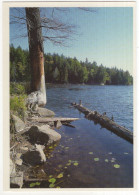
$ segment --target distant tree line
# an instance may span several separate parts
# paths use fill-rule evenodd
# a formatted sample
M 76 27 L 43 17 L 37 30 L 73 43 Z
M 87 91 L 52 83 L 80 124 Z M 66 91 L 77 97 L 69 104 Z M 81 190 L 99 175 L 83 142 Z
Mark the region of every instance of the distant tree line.
M 90 61 L 89 63 L 87 57 L 85 61 L 86 62 L 80 61 L 79 61 L 75 58 L 66 57 L 62 55 L 48 53 L 44 55 L 45 59 L 45 74 L 46 82 L 51 83 L 71 83 L 78 84 L 76 83 L 95 84 L 117 85 L 132 85 L 133 83 L 133 78 L 129 73 L 128 71 L 119 70 L 116 68 L 108 68 L 103 66 L 102 64 L 98 66 L 95 60 L 92 64 Z M 29 54 L 28 50 L 24 50 L 20 47 L 16 48 L 12 45 L 10 47 L 10 81 L 15 82 L 24 82 L 29 81 L 31 80 Z

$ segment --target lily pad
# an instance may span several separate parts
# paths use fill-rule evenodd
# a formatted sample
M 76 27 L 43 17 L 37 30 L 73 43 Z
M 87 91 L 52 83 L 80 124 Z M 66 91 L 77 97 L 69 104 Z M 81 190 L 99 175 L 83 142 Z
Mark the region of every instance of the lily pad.
M 62 178 L 63 177 L 63 173 L 61 173 L 56 177 L 58 178 Z
M 70 163 L 65 164 L 68 166 L 69 166 L 72 164 Z
M 52 178 L 48 180 L 49 182 L 54 184 L 56 181 L 56 179 L 54 178 Z
M 35 183 L 31 183 L 30 186 L 30 187 L 34 187 L 35 185 Z
M 35 185 L 40 185 L 40 182 L 36 182 Z
M 114 168 L 120 168 L 120 165 L 118 164 L 114 164 Z
M 63 167 L 61 166 L 63 165 L 58 165 L 59 168 Z
M 49 178 L 52 178 L 54 176 L 50 175 L 49 174 Z
M 94 161 L 99 161 L 99 158 L 94 158 Z
M 48 186 L 51 188 L 52 188 L 56 185 L 52 183 Z
M 76 162 L 72 165 L 77 166 L 78 166 L 78 162 Z
M 110 160 L 106 159 L 105 158 L 105 162 L 108 162 Z
M 65 147 L 66 150 L 70 149 L 68 148 L 70 147 Z
M 94 154 L 92 153 L 94 152 L 89 152 L 90 155 Z

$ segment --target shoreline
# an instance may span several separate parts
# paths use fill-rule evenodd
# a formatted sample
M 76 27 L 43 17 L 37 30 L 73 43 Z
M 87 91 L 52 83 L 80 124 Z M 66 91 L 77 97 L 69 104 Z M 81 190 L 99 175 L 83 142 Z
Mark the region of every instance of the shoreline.
M 49 86 L 55 86 L 53 85 L 62 86 L 60 85 L 67 86 L 73 86 L 71 85 L 75 86 L 73 85 L 86 86 L 134 86 L 132 85 L 112 85 L 108 84 L 110 85 L 106 84 L 103 85 L 99 84 L 93 84 L 79 83 L 66 83 L 68 84 L 64 83 L 46 83 L 46 89 L 48 85 Z

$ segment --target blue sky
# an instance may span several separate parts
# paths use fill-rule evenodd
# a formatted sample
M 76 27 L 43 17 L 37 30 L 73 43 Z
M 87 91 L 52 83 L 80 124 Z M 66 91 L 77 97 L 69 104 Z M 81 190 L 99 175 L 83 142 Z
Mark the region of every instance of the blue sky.
M 75 35 L 72 35 L 72 40 L 67 41 L 67 45 L 70 47 L 57 46 L 47 41 L 44 44 L 44 49 L 45 53 L 55 53 L 62 54 L 68 57 L 75 57 L 79 60 L 84 61 L 87 57 L 90 62 L 96 61 L 98 65 L 102 64 L 107 67 L 116 67 L 119 69 L 128 70 L 133 76 L 133 9 L 129 7 L 101 7 L 92 9 L 96 12 L 89 12 L 83 11 L 77 8 L 65 8 L 68 10 L 64 12 L 55 12 L 56 16 L 65 22 L 73 24 L 77 26 Z M 10 43 L 13 43 L 15 47 L 20 46 L 24 49 L 28 49 L 28 42 L 27 38 L 18 39 L 10 39 Z M 11 25 L 10 32 L 10 37 L 15 35 L 17 29 L 15 25 Z M 51 8 L 46 8 L 45 10 L 48 15 L 51 12 Z

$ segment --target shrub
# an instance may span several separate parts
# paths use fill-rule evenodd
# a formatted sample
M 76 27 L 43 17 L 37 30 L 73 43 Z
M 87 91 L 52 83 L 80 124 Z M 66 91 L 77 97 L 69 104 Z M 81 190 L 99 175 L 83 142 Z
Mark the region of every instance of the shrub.
M 17 96 L 15 95 L 11 97 L 10 98 L 10 109 L 11 111 L 22 119 L 24 120 L 25 113 L 26 109 L 25 100 L 27 96 L 25 95 L 21 95 Z
M 16 83 L 11 83 L 10 86 L 10 92 L 11 96 L 13 94 L 22 95 L 20 94 L 25 94 L 25 89 L 24 85 Z

